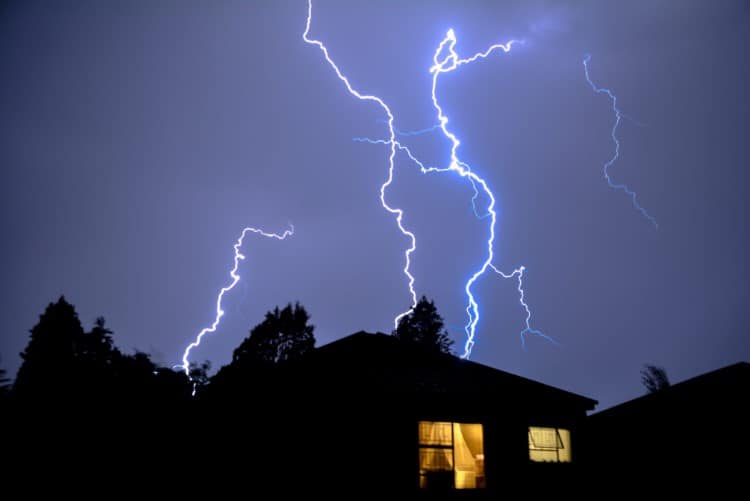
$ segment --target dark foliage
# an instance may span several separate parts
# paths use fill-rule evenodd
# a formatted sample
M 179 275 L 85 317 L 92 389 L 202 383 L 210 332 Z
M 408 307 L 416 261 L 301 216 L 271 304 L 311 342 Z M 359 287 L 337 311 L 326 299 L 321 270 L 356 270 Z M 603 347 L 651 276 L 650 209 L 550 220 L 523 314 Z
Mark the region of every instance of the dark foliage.
M 443 319 L 438 313 L 434 302 L 422 296 L 411 313 L 401 318 L 393 336 L 404 342 L 416 344 L 427 348 L 445 353 L 451 353 L 451 348 L 453 341 L 444 327 Z
M 649 393 L 654 393 L 658 391 L 661 391 L 669 387 L 670 385 L 665 369 L 653 365 L 645 364 L 641 372 L 641 379 L 642 383 Z
M 187 378 L 184 374 L 156 366 L 145 353 L 137 352 L 132 355 L 123 354 L 113 344 L 112 331 L 107 328 L 103 317 L 97 318 L 91 332 L 84 331 L 74 307 L 62 297 L 55 303 L 50 303 L 37 324 L 32 329 L 29 343 L 21 355 L 23 361 L 13 388 L 13 397 L 21 402 L 41 404 L 67 402 L 80 406 L 107 405 L 131 406 L 139 402 L 167 402 L 189 398 L 190 386 Z
M 309 315 L 304 308 L 297 302 L 293 307 L 290 303 L 281 310 L 277 307 L 272 311 L 267 312 L 264 321 L 253 328 L 249 335 L 233 353 L 232 364 L 241 366 L 251 364 L 273 364 L 286 361 L 299 359 L 312 350 L 315 344 L 314 331 L 314 325 L 308 325 Z
M 50 303 L 38 322 L 32 329 L 29 343 L 21 355 L 23 361 L 18 371 L 14 387 L 14 393 L 17 397 L 25 399 L 43 399 L 57 395 L 61 386 L 79 385 L 86 362 L 87 343 L 84 338 L 85 334 L 74 308 L 63 296 L 55 303 Z
M 210 361 L 205 361 L 200 364 L 195 363 L 191 363 L 189 369 L 190 375 L 190 379 L 195 386 L 196 390 L 205 387 L 208 383 L 210 379 L 208 375 L 211 365 Z
M 250 334 L 233 352 L 232 361 L 217 372 L 211 379 L 202 396 L 210 400 L 230 400 L 238 393 L 250 391 L 256 397 L 273 392 L 279 376 L 271 374 L 278 366 L 287 362 L 297 361 L 303 358 L 313 350 L 315 345 L 314 326 L 308 324 L 310 316 L 299 303 L 289 304 L 282 309 L 277 308 L 266 313 L 264 320 L 250 330 Z

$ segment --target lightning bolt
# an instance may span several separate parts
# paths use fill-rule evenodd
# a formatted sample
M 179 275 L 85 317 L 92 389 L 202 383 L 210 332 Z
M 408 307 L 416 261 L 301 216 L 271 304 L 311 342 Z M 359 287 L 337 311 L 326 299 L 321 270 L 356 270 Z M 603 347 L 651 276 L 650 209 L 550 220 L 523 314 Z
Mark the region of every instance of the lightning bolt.
M 416 158 L 407 147 L 396 141 L 395 144 L 398 149 L 406 153 L 410 160 L 417 164 L 420 168 L 422 173 L 437 172 L 442 172 L 449 169 L 426 168 L 421 161 Z M 472 209 L 477 219 L 483 219 L 491 215 L 486 212 L 482 215 L 477 208 L 476 203 L 479 193 L 477 187 L 472 178 L 469 177 L 468 180 L 472 186 L 474 193 L 471 200 Z M 414 131 L 402 132 L 394 127 L 396 134 L 404 136 L 414 136 L 424 134 L 441 128 L 440 124 L 430 128 Z M 373 144 L 391 145 L 390 141 L 379 139 L 374 139 L 363 137 L 353 137 L 352 141 Z
M 177 366 L 183 370 L 188 378 L 192 380 L 190 376 L 189 363 L 189 357 L 192 349 L 199 347 L 202 339 L 206 334 L 215 332 L 219 324 L 221 319 L 225 313 L 222 307 L 222 302 L 225 294 L 233 289 L 240 279 L 238 272 L 239 262 L 247 257 L 239 251 L 243 244 L 245 236 L 249 233 L 254 233 L 267 238 L 271 238 L 282 240 L 294 234 L 294 227 L 290 223 L 290 229 L 284 231 L 281 235 L 274 233 L 269 233 L 257 228 L 248 227 L 244 228 L 233 247 L 234 249 L 234 263 L 233 267 L 230 271 L 231 282 L 220 290 L 216 301 L 215 318 L 211 325 L 201 330 L 194 341 L 187 346 L 182 357 L 182 364 Z M 195 384 L 192 391 L 195 396 Z
M 394 131 L 396 135 L 401 136 L 417 136 L 426 134 L 440 129 L 440 124 L 436 124 L 430 127 L 421 129 L 408 131 L 404 131 L 400 130 L 394 126 Z M 375 122 L 382 123 L 387 123 L 387 120 L 379 119 Z M 364 139 L 363 137 L 358 139 Z
M 633 191 L 625 184 L 613 182 L 609 173 L 609 169 L 619 157 L 620 143 L 617 137 L 616 133 L 622 119 L 626 117 L 617 106 L 617 98 L 609 89 L 597 87 L 590 77 L 588 64 L 591 58 L 590 54 L 586 54 L 583 61 L 585 74 L 585 78 L 596 94 L 606 94 L 612 103 L 612 110 L 614 111 L 616 119 L 611 132 L 611 136 L 615 146 L 615 151 L 613 157 L 603 165 L 603 171 L 604 176 L 609 186 L 616 190 L 622 191 L 628 195 L 631 199 L 633 206 L 637 210 L 658 229 L 658 224 L 655 218 L 650 215 L 637 201 L 637 194 Z
M 390 109 L 382 99 L 373 95 L 362 94 L 353 87 L 348 79 L 342 72 L 330 56 L 327 48 L 321 41 L 309 38 L 312 15 L 312 0 L 308 0 L 308 12 L 303 39 L 306 43 L 316 46 L 320 49 L 328 63 L 335 72 L 337 76 L 345 85 L 350 94 L 360 100 L 376 102 L 387 114 L 387 123 L 389 134 L 389 166 L 387 179 L 380 187 L 380 201 L 385 210 L 396 216 L 397 225 L 401 233 L 409 239 L 410 245 L 405 252 L 405 264 L 403 271 L 407 278 L 409 291 L 412 301 L 411 307 L 394 318 L 394 328 L 398 326 L 399 320 L 410 313 L 416 305 L 417 298 L 414 286 L 415 280 L 410 271 L 410 261 L 411 255 L 416 249 L 416 236 L 404 227 L 403 220 L 403 209 L 391 207 L 385 200 L 385 193 L 387 189 L 393 182 L 394 162 L 396 151 L 396 145 L 394 123 L 394 117 Z
M 394 115 L 382 99 L 373 95 L 364 95 L 354 89 L 347 78 L 331 58 L 324 44 L 308 37 L 312 15 L 312 0 L 309 0 L 306 26 L 303 36 L 304 42 L 317 46 L 338 77 L 345 85 L 350 94 L 363 101 L 374 101 L 384 110 L 388 118 L 388 139 L 353 138 L 357 141 L 389 146 L 389 160 L 388 177 L 380 190 L 380 200 L 385 209 L 396 216 L 398 226 L 402 233 L 410 238 L 411 245 L 405 252 L 406 265 L 403 271 L 408 278 L 409 288 L 412 298 L 412 308 L 394 318 L 396 328 L 400 319 L 411 312 L 416 304 L 415 281 L 409 270 L 411 253 L 416 249 L 416 239 L 413 233 L 405 229 L 402 222 L 403 210 L 390 207 L 385 200 L 385 192 L 392 183 L 397 150 L 406 154 L 410 160 L 418 165 L 422 173 L 452 172 L 469 181 L 474 190 L 472 205 L 477 218 L 490 218 L 489 236 L 486 242 L 487 256 L 477 271 L 470 276 L 464 287 L 468 303 L 466 310 L 468 319 L 465 329 L 467 339 L 462 357 L 468 359 L 472 350 L 480 315 L 479 304 L 472 291 L 475 282 L 490 269 L 505 278 L 517 278 L 520 303 L 526 313 L 525 326 L 520 335 L 524 348 L 526 335 L 533 334 L 555 343 L 553 339 L 531 327 L 531 312 L 524 298 L 523 281 L 524 266 L 509 273 L 504 273 L 493 265 L 496 219 L 495 198 L 486 181 L 470 169 L 469 165 L 460 160 L 457 153 L 460 141 L 456 135 L 447 128 L 448 120 L 437 98 L 437 83 L 440 75 L 487 57 L 497 49 L 508 53 L 513 45 L 521 42 L 512 40 L 504 44 L 494 44 L 485 50 L 465 59 L 459 58 L 455 50 L 456 38 L 453 29 L 449 30 L 446 36 L 439 44 L 433 57 L 434 64 L 430 70 L 433 75 L 431 97 L 433 105 L 437 112 L 438 124 L 428 129 L 403 133 L 394 127 Z M 451 142 L 450 162 L 447 167 L 427 167 L 396 139 L 396 135 L 409 136 L 427 133 L 437 129 Z M 479 215 L 476 206 L 480 188 L 489 201 L 484 214 Z M 440 57 L 447 46 L 447 55 Z
M 525 349 L 525 338 L 527 334 L 532 334 L 540 337 L 554 344 L 560 346 L 557 341 L 538 330 L 531 327 L 531 319 L 532 313 L 524 298 L 523 281 L 523 274 L 526 268 L 522 266 L 518 268 L 508 275 L 491 264 L 490 268 L 496 273 L 507 279 L 517 276 L 517 289 L 519 293 L 519 302 L 526 312 L 525 323 L 525 327 L 520 333 L 521 342 L 524 349 Z
M 522 266 L 509 273 L 505 273 L 490 262 L 487 266 L 497 274 L 507 279 L 517 277 L 517 289 L 519 293 L 519 302 L 526 312 L 525 323 L 525 327 L 520 334 L 522 346 L 525 348 L 525 341 L 526 335 L 531 334 L 544 338 L 554 344 L 559 346 L 559 343 L 539 330 L 531 327 L 531 318 L 532 314 L 530 308 L 524 299 L 525 293 L 523 287 L 523 274 L 526 268 Z M 397 141 L 396 146 L 399 150 L 406 154 L 408 158 L 418 166 L 423 174 L 437 172 L 443 172 L 456 169 L 445 168 L 427 167 L 417 158 L 412 153 L 410 149 Z M 369 138 L 355 137 L 353 141 L 379 145 L 386 145 L 391 143 L 383 139 L 374 140 Z M 475 183 L 471 182 L 475 194 L 472 198 L 472 203 L 476 215 L 476 209 L 474 204 L 478 193 Z M 463 359 L 468 357 L 474 344 L 473 338 L 469 338 L 472 342 L 468 345 L 468 353 L 464 352 Z M 487 216 L 490 216 L 495 213 L 488 208 L 488 213 L 484 216 L 477 216 L 480 220 Z M 468 329 L 467 336 L 471 331 L 471 324 L 463 328 Z M 474 319 L 472 315 L 473 311 L 469 309 L 470 321 Z M 462 163 L 460 164 L 464 169 L 468 170 L 468 166 Z M 468 174 L 467 180 L 472 181 L 472 175 Z M 478 308 L 476 312 L 478 323 Z
M 526 312 L 525 327 L 520 334 L 522 344 L 525 348 L 525 337 L 529 334 L 534 334 L 557 344 L 554 340 L 540 331 L 531 327 L 531 312 L 524 298 L 523 279 L 524 266 L 510 273 L 504 273 L 494 265 L 494 246 L 497 215 L 495 208 L 496 200 L 486 181 L 470 169 L 469 165 L 459 160 L 458 149 L 461 143 L 456 134 L 447 128 L 449 121 L 437 97 L 438 79 L 440 75 L 454 71 L 463 65 L 470 64 L 480 59 L 484 59 L 497 50 L 501 50 L 505 53 L 509 53 L 513 45 L 521 42 L 514 39 L 503 44 L 493 44 L 485 50 L 467 58 L 461 59 L 455 49 L 457 40 L 453 30 L 449 29 L 445 37 L 438 46 L 433 57 L 434 64 L 430 70 L 433 75 L 432 82 L 431 97 L 443 134 L 452 142 L 449 167 L 435 171 L 449 170 L 469 179 L 475 190 L 474 202 L 476 198 L 477 186 L 481 188 L 489 200 L 485 213 L 490 217 L 489 234 L 486 244 L 487 252 L 485 261 L 469 278 L 464 287 L 468 302 L 466 310 L 468 319 L 465 329 L 467 337 L 462 358 L 469 358 L 475 342 L 476 329 L 480 319 L 479 304 L 472 291 L 474 284 L 490 269 L 504 278 L 517 277 L 520 303 Z M 447 47 L 447 53 L 441 58 L 441 54 L 445 53 Z
M 416 136 L 425 134 L 441 129 L 439 124 L 431 127 L 417 130 L 409 131 L 402 131 L 398 129 L 394 128 L 395 133 L 400 136 Z

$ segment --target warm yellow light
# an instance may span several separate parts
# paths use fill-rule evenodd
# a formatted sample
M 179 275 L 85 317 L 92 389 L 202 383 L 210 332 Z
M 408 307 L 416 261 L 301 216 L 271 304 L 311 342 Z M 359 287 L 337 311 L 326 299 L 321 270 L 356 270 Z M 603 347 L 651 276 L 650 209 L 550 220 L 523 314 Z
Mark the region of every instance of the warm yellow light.
M 529 445 L 529 456 L 532 461 L 539 462 L 569 462 L 572 460 L 570 430 L 559 428 L 537 427 L 529 427 L 528 435 Z
M 452 443 L 451 429 L 452 423 L 448 422 L 429 422 L 421 421 L 419 424 L 419 441 L 420 445 L 450 446 Z
M 483 436 L 482 424 L 468 423 L 434 422 L 421 421 L 419 425 L 419 456 L 420 488 L 426 488 L 444 482 L 446 478 L 445 473 L 453 474 L 453 486 L 458 489 L 469 489 L 485 487 Z

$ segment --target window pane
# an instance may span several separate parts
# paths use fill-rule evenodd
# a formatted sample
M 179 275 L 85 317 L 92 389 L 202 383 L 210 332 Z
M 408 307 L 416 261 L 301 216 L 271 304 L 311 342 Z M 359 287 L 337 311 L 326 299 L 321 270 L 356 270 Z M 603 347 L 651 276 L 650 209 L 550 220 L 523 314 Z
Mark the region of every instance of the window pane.
M 569 430 L 564 429 L 537 427 L 530 427 L 528 432 L 529 448 L 529 456 L 532 461 L 571 462 L 571 447 L 570 434 Z
M 558 447 L 558 440 L 557 433 L 555 428 L 549 428 L 531 427 L 529 430 L 529 438 L 530 448 L 537 450 L 556 450 Z
M 483 432 L 481 424 L 470 424 L 454 423 L 454 427 L 453 431 L 454 439 L 455 477 L 455 487 L 458 489 L 471 489 L 484 487 L 485 483 L 484 472 Z
M 422 447 L 419 449 L 420 463 L 420 474 L 432 471 L 453 471 L 453 459 L 452 450 L 449 448 L 436 448 Z
M 481 424 L 474 424 L 443 422 L 419 421 L 419 471 L 421 488 L 442 490 L 454 488 L 461 489 L 485 488 L 483 429 Z
M 540 462 L 557 462 L 557 451 L 540 450 L 536 450 L 530 449 L 529 453 L 531 461 Z
M 449 447 L 452 443 L 451 434 L 451 422 L 439 422 L 419 421 L 419 443 L 422 445 L 440 445 Z

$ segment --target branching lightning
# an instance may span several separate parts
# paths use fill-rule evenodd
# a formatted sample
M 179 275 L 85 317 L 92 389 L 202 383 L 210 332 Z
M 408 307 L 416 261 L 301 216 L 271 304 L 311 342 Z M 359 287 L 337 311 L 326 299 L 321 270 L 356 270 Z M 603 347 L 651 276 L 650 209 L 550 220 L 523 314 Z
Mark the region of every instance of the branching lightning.
M 473 294 L 472 289 L 477 280 L 490 268 L 505 278 L 517 277 L 518 281 L 519 300 L 526 312 L 525 329 L 520 333 L 522 344 L 525 348 L 525 336 L 531 333 L 553 342 L 555 341 L 530 325 L 531 315 L 530 309 L 524 299 L 523 276 L 524 266 L 509 274 L 502 272 L 493 264 L 495 232 L 497 217 L 495 197 L 484 179 L 471 171 L 468 165 L 460 160 L 457 153 L 461 140 L 447 128 L 448 120 L 437 98 L 437 88 L 438 78 L 441 74 L 453 71 L 465 64 L 469 64 L 480 59 L 485 59 L 493 52 L 499 49 L 506 53 L 510 52 L 512 45 L 522 42 L 512 40 L 504 44 L 494 44 L 485 50 L 465 59 L 460 59 L 455 49 L 456 41 L 455 32 L 451 28 L 437 48 L 433 57 L 434 66 L 429 70 L 433 73 L 431 96 L 433 104 L 438 114 L 438 119 L 444 134 L 451 142 L 450 165 L 445 170 L 451 170 L 466 178 L 470 179 L 476 190 L 476 186 L 480 186 L 489 200 L 486 211 L 490 218 L 489 236 L 486 242 L 487 250 L 487 257 L 478 270 L 466 281 L 465 290 L 468 300 L 467 312 L 468 322 L 465 328 L 467 337 L 462 357 L 467 358 L 471 355 L 480 315 L 479 304 Z M 447 54 L 440 58 L 447 46 Z
M 242 247 L 245 236 L 249 233 L 253 233 L 258 234 L 264 237 L 282 240 L 294 233 L 294 227 L 290 223 L 290 229 L 284 231 L 281 235 L 274 233 L 269 233 L 257 228 L 248 227 L 244 228 L 240 236 L 234 245 L 234 263 L 233 267 L 230 271 L 231 282 L 220 290 L 216 302 L 215 317 L 213 323 L 209 326 L 200 331 L 195 340 L 187 346 L 184 352 L 181 365 L 175 366 L 181 368 L 190 379 L 190 371 L 189 356 L 192 349 L 197 348 L 200 344 L 202 339 L 206 334 L 215 332 L 225 312 L 222 307 L 222 301 L 225 294 L 233 289 L 240 280 L 240 275 L 237 273 L 240 261 L 245 259 L 245 255 L 241 253 L 240 248 Z M 195 393 L 195 387 L 192 392 Z
M 431 127 L 417 130 L 409 131 L 402 131 L 394 127 L 395 133 L 400 136 L 416 136 L 425 134 L 441 129 L 439 124 Z
M 552 338 L 540 331 L 531 327 L 531 319 L 532 313 L 524 298 L 523 281 L 523 274 L 525 270 L 524 265 L 518 268 L 509 274 L 504 273 L 493 265 L 489 267 L 496 273 L 507 279 L 516 276 L 517 278 L 517 289 L 519 293 L 519 301 L 526 313 L 525 322 L 525 327 L 520 333 L 521 342 L 523 347 L 525 348 L 525 338 L 527 334 L 532 334 L 543 338 L 558 346 L 560 344 Z
M 401 131 L 394 127 L 394 115 L 382 99 L 374 95 L 364 94 L 355 89 L 330 56 L 327 47 L 320 41 L 309 37 L 312 15 L 312 0 L 308 0 L 308 13 L 303 38 L 304 42 L 318 47 L 329 65 L 344 84 L 350 94 L 360 100 L 374 102 L 382 108 L 387 116 L 388 140 L 374 140 L 366 138 L 355 138 L 355 140 L 375 144 L 387 145 L 389 149 L 387 178 L 380 188 L 380 200 L 384 209 L 395 217 L 399 231 L 410 240 L 410 246 L 404 251 L 405 263 L 403 271 L 407 278 L 412 304 L 410 308 L 394 318 L 394 327 L 398 326 L 399 320 L 412 311 L 417 302 L 414 276 L 410 273 L 411 255 L 416 249 L 416 236 L 403 225 L 404 210 L 390 206 L 386 201 L 385 194 L 393 182 L 396 154 L 397 150 L 406 154 L 411 161 L 418 165 L 422 173 L 454 172 L 469 182 L 473 188 L 472 207 L 478 219 L 490 218 L 489 235 L 486 241 L 487 255 L 479 268 L 469 278 L 464 287 L 468 302 L 466 309 L 468 320 L 464 327 L 467 337 L 462 358 L 468 358 L 475 343 L 476 329 L 480 319 L 479 304 L 472 291 L 474 284 L 489 269 L 507 279 L 516 277 L 520 303 L 526 313 L 525 328 L 520 332 L 521 342 L 525 348 L 525 335 L 533 334 L 557 344 L 554 340 L 531 326 L 531 310 L 525 301 L 523 285 L 524 265 L 509 273 L 504 273 L 493 264 L 494 256 L 493 250 L 497 217 L 495 198 L 486 181 L 470 169 L 469 165 L 460 160 L 457 152 L 461 141 L 447 126 L 448 120 L 437 98 L 437 84 L 439 75 L 453 71 L 461 66 L 485 58 L 498 49 L 508 53 L 513 45 L 521 42 L 512 40 L 504 44 L 496 44 L 468 58 L 460 59 L 455 51 L 456 37 L 451 28 L 438 46 L 433 57 L 431 97 L 439 123 L 429 128 L 412 131 Z M 268 238 L 283 240 L 294 234 L 294 228 L 291 224 L 289 229 L 280 234 L 266 232 L 257 228 L 245 227 L 233 246 L 234 254 L 233 266 L 229 273 L 232 281 L 220 290 L 216 300 L 215 317 L 210 326 L 202 329 L 184 351 L 181 365 L 175 366 L 181 368 L 190 380 L 190 354 L 193 349 L 199 347 L 204 336 L 216 331 L 225 312 L 222 306 L 224 296 L 240 282 L 239 263 L 247 257 L 240 250 L 248 233 L 253 233 Z M 450 162 L 447 167 L 427 167 L 405 146 L 396 140 L 396 136 L 407 137 L 439 131 L 451 142 Z M 616 98 L 609 90 L 597 88 L 590 79 L 587 65 L 590 55 L 584 61 L 587 79 L 596 93 L 605 92 L 612 100 L 617 119 L 611 134 L 616 146 L 615 156 L 604 167 L 605 176 L 611 187 L 622 190 L 631 195 L 634 206 L 656 225 L 656 221 L 637 203 L 635 194 L 624 185 L 612 184 L 607 170 L 619 155 L 619 144 L 615 132 L 623 115 L 616 106 Z M 480 188 L 489 201 L 485 210 L 480 214 L 476 206 Z
M 401 136 L 418 136 L 430 133 L 436 131 L 440 129 L 440 124 L 436 124 L 430 127 L 416 130 L 407 131 L 403 131 L 399 129 L 394 126 L 394 131 L 396 135 Z M 379 119 L 375 122 L 382 123 L 387 123 L 387 120 Z
M 609 89 L 597 87 L 590 77 L 588 64 L 592 56 L 587 54 L 584 58 L 583 62 L 586 80 L 594 91 L 599 94 L 606 94 L 612 103 L 612 110 L 614 111 L 616 119 L 611 132 L 611 136 L 615 146 L 615 151 L 613 157 L 603 165 L 603 171 L 604 176 L 609 186 L 614 189 L 622 191 L 630 197 L 634 208 L 638 211 L 658 229 L 658 224 L 655 218 L 650 215 L 637 201 L 637 194 L 633 191 L 625 184 L 613 182 L 609 173 L 609 169 L 619 157 L 620 143 L 617 137 L 616 133 L 622 118 L 630 118 L 625 116 L 617 106 L 617 98 Z
M 526 268 L 522 266 L 509 273 L 505 273 L 490 262 L 488 268 L 504 278 L 509 279 L 517 276 L 517 289 L 519 293 L 519 302 L 526 312 L 525 323 L 525 327 L 520 334 L 522 346 L 525 348 L 525 341 L 526 335 L 531 334 L 541 337 L 557 345 L 560 345 L 556 341 L 539 330 L 531 327 L 531 318 L 532 314 L 530 309 L 524 298 L 523 281 L 523 274 Z M 435 172 L 445 172 L 451 169 L 443 168 L 427 167 L 417 158 L 412 153 L 409 148 L 396 141 L 396 147 L 408 156 L 408 158 L 418 166 L 423 174 Z M 390 141 L 356 137 L 354 141 L 374 144 L 388 145 Z M 476 214 L 476 208 L 474 205 L 478 193 L 475 183 L 471 182 L 475 194 L 472 198 L 472 203 Z M 484 217 L 493 215 L 494 211 L 490 212 L 488 207 L 488 213 L 484 216 L 476 216 L 482 220 Z M 461 164 L 463 169 L 468 170 L 467 164 Z M 472 181 L 472 175 L 469 175 L 468 180 Z M 469 354 L 473 344 L 469 345 Z M 464 358 L 470 356 L 465 353 Z M 470 309 L 466 311 L 471 315 Z M 465 330 L 470 326 L 464 326 Z M 470 320 L 474 317 L 470 316 Z
M 472 206 L 477 217 L 481 219 L 490 217 L 489 234 L 486 242 L 487 254 L 479 269 L 470 276 L 464 287 L 468 303 L 466 310 L 468 319 L 465 329 L 467 338 L 464 348 L 463 358 L 469 358 L 473 347 L 476 329 L 480 319 L 479 304 L 472 291 L 475 282 L 490 269 L 505 278 L 516 277 L 518 281 L 519 301 L 526 312 L 525 327 L 521 333 L 522 346 L 525 346 L 525 336 L 529 334 L 537 335 L 553 342 L 551 338 L 531 326 L 531 312 L 524 298 L 523 281 L 524 266 L 508 274 L 501 271 L 493 265 L 494 255 L 493 250 L 497 217 L 494 195 L 484 179 L 472 171 L 468 165 L 460 160 L 457 153 L 460 141 L 456 135 L 447 128 L 448 120 L 437 98 L 437 86 L 438 78 L 441 74 L 451 72 L 464 65 L 486 58 L 497 49 L 507 53 L 513 45 L 520 42 L 513 40 L 503 44 L 496 44 L 468 58 L 461 59 L 455 51 L 456 38 L 452 29 L 448 31 L 446 36 L 439 45 L 433 57 L 434 64 L 430 70 L 433 75 L 431 97 L 433 105 L 437 112 L 438 125 L 431 128 L 410 132 L 400 132 L 394 126 L 394 115 L 382 99 L 372 95 L 364 95 L 355 90 L 330 57 L 327 48 L 319 41 L 308 38 L 312 14 L 312 1 L 309 0 L 306 28 L 303 37 L 304 41 L 317 46 L 323 53 L 327 61 L 347 88 L 349 93 L 361 100 L 374 101 L 381 106 L 388 116 L 388 139 L 355 138 L 356 141 L 387 145 L 390 151 L 389 158 L 388 180 L 381 186 L 380 195 L 381 203 L 387 211 L 397 216 L 397 223 L 402 233 L 410 238 L 412 246 L 405 252 L 406 264 L 404 270 L 409 282 L 409 289 L 412 296 L 412 308 L 394 318 L 394 326 L 398 325 L 399 319 L 411 312 L 416 303 L 416 294 L 414 288 L 414 279 L 409 270 L 411 253 L 416 249 L 416 239 L 413 233 L 405 229 L 402 223 L 403 210 L 390 207 L 385 200 L 385 192 L 392 182 L 397 149 L 407 155 L 409 159 L 418 165 L 422 173 L 453 172 L 470 182 L 474 190 Z M 428 167 L 415 157 L 407 147 L 397 141 L 396 136 L 411 136 L 431 132 L 438 128 L 451 143 L 450 161 L 448 167 Z M 480 188 L 489 201 L 485 211 L 481 214 L 477 211 L 476 204 Z M 443 54 L 447 47 L 447 54 Z
M 380 187 L 380 198 L 383 209 L 396 216 L 397 225 L 401 233 L 410 240 L 410 246 L 405 252 L 405 264 L 403 271 L 408 281 L 408 286 L 412 301 L 411 307 L 406 311 L 394 317 L 394 328 L 398 326 L 399 320 L 410 313 L 416 305 L 417 298 L 414 286 L 415 279 L 410 271 L 410 258 L 416 247 L 416 236 L 403 226 L 403 210 L 399 208 L 393 208 L 385 201 L 385 192 L 393 181 L 394 163 L 396 152 L 396 145 L 394 125 L 394 117 L 390 109 L 381 98 L 373 95 L 362 94 L 354 88 L 349 81 L 329 55 L 328 50 L 321 41 L 309 38 L 309 34 L 312 16 L 312 0 L 308 0 L 308 14 L 303 39 L 306 43 L 316 46 L 320 49 L 328 63 L 335 72 L 337 76 L 345 85 L 349 93 L 358 99 L 377 103 L 385 112 L 388 118 L 387 123 L 389 134 L 389 167 L 387 180 Z

